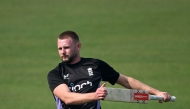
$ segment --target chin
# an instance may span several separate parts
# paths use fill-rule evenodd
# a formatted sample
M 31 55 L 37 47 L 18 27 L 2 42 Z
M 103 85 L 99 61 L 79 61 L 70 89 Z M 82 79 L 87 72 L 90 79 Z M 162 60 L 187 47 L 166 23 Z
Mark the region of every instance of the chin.
M 63 59 L 61 60 L 65 63 L 69 63 L 70 61 L 67 59 Z

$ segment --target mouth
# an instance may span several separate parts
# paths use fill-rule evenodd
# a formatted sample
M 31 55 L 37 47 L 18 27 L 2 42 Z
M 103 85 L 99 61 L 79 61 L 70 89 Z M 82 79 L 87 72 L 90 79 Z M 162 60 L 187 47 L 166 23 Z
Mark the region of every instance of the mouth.
M 64 59 L 68 58 L 70 56 L 66 55 L 62 55 L 61 58 Z

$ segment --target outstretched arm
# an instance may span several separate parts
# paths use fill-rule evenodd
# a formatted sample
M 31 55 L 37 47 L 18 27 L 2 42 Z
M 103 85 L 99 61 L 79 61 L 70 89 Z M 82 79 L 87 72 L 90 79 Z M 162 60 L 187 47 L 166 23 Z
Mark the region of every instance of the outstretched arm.
M 70 91 L 67 85 L 66 84 L 62 84 L 58 86 L 54 89 L 53 94 L 54 92 L 54 96 L 55 95 L 63 101 L 64 101 L 65 104 L 74 105 L 82 104 L 92 101 L 104 99 L 107 94 L 107 91 L 104 89 L 105 85 L 104 83 L 100 88 L 99 88 L 95 91 L 97 92 L 87 93 L 80 93 L 70 92 Z
M 120 74 L 119 79 L 118 77 L 117 83 L 121 85 L 126 88 L 132 89 L 147 90 L 150 94 L 162 96 L 164 98 L 164 102 L 166 102 L 170 100 L 170 95 L 166 92 L 159 91 L 159 90 L 149 86 L 145 84 L 138 80 L 131 77 L 130 77 Z M 159 102 L 161 102 L 160 100 Z

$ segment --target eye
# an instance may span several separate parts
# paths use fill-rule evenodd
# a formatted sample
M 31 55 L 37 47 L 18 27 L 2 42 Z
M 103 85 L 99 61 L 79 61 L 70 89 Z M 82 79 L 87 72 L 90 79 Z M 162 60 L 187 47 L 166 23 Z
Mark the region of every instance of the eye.
M 58 47 L 58 50 L 62 50 L 61 46 L 59 49 Z
M 69 47 L 71 46 L 65 46 L 62 48 L 67 49 L 71 48 Z
M 64 47 L 64 49 L 69 49 L 71 47 L 66 46 L 68 47 Z

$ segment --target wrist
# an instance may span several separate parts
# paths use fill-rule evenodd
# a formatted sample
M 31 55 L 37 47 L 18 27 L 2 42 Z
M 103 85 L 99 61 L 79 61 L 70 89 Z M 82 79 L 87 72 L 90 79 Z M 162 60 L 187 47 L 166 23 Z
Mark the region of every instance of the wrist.
M 97 97 L 95 92 L 91 92 L 93 93 L 89 93 L 87 97 L 92 101 L 100 100 L 97 98 Z
M 159 94 L 161 91 L 155 89 L 151 94 L 155 95 L 159 95 Z

